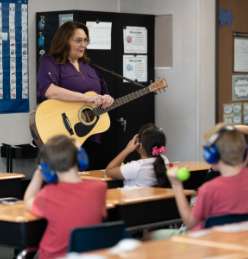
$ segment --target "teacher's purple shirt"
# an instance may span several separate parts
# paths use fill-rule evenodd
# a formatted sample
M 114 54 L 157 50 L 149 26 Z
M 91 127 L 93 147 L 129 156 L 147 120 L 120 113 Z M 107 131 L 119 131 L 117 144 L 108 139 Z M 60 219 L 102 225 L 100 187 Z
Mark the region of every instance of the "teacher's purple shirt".
M 99 94 L 103 94 L 108 93 L 105 81 L 99 76 L 95 69 L 88 64 L 84 63 L 80 60 L 80 72 L 76 70 L 74 66 L 69 62 L 65 64 L 58 64 L 53 57 L 46 55 L 41 58 L 39 68 L 37 79 L 37 94 L 38 102 L 43 102 L 46 98 L 45 93 L 51 83 L 73 91 L 84 93 L 89 91 L 93 91 Z M 100 134 L 96 134 L 90 138 L 92 140 L 96 142 L 100 143 Z
M 53 57 L 46 55 L 41 58 L 37 79 L 38 83 L 37 95 L 39 103 L 40 102 L 46 99 L 45 93 L 51 83 L 73 91 L 84 93 L 89 91 L 93 91 L 99 94 L 104 94 L 108 92 L 104 81 L 98 74 L 95 69 L 88 64 L 84 63 L 80 60 L 80 72 L 77 71 L 73 65 L 69 62 L 62 64 L 58 64 Z

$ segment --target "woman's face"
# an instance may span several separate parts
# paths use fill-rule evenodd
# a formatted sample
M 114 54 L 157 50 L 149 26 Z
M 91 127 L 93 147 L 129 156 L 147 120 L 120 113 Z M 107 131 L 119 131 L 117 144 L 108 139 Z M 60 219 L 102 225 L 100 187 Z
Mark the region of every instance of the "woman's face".
M 83 29 L 78 28 L 78 29 L 75 30 L 73 35 L 72 36 L 69 40 L 69 44 L 70 48 L 69 57 L 73 59 L 78 59 L 83 57 L 87 46 L 89 42 L 89 40 L 86 34 Z

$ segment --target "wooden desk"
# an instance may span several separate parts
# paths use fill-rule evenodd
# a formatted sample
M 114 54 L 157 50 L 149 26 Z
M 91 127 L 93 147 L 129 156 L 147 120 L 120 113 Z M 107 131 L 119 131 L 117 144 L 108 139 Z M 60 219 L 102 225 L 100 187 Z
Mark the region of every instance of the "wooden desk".
M 173 163 L 179 167 L 187 167 L 190 171 L 190 178 L 186 181 L 183 184 L 185 189 L 192 189 L 196 190 L 205 182 L 212 179 L 218 175 L 218 174 L 211 172 L 209 172 L 210 166 L 210 165 L 205 162 L 197 161 L 189 161 L 179 162 L 177 161 Z
M 174 194 L 172 190 L 166 188 L 144 187 L 134 188 L 130 189 L 122 188 L 111 189 L 107 190 L 107 196 L 106 205 L 108 209 L 118 206 L 143 203 L 151 201 L 164 200 L 174 198 Z M 26 209 L 22 200 L 11 204 L 0 204 L 0 221 L 21 222 L 28 222 L 32 221 L 39 220 L 39 218 L 31 213 Z M 189 190 L 185 190 L 185 194 L 189 196 L 193 195 L 195 191 Z
M 18 173 L 12 173 L 0 172 L 0 198 L 7 197 L 12 197 L 21 198 L 23 192 L 22 188 L 23 190 L 22 182 L 25 177 L 24 174 Z
M 211 179 L 211 176 L 207 175 L 208 170 L 210 169 L 210 165 L 204 162 L 198 161 L 187 161 L 181 162 L 175 161 L 177 162 L 172 162 L 180 168 L 181 167 L 187 167 L 191 172 L 191 176 L 189 180 L 184 183 L 185 190 L 186 189 L 196 189 L 206 181 L 210 177 Z M 96 170 L 92 171 L 79 172 L 81 178 L 84 179 L 89 179 L 106 181 L 108 185 L 108 188 L 113 188 L 122 187 L 123 185 L 123 181 L 121 180 L 112 179 L 111 177 L 107 177 L 104 172 L 104 170 Z M 169 183 L 167 187 L 170 187 Z
M 109 189 L 107 193 L 107 201 L 111 204 L 115 204 L 115 210 L 109 210 L 108 221 L 120 219 L 124 221 L 128 227 L 129 231 L 135 231 L 151 227 L 168 225 L 180 221 L 180 217 L 177 208 L 175 200 L 173 190 L 164 188 L 144 187 L 139 188 L 125 188 Z M 185 192 L 189 199 L 195 191 L 187 190 Z
M 241 231 L 233 232 L 234 231 L 227 232 L 220 229 L 222 228 L 214 228 L 209 230 L 205 230 L 199 233 L 202 233 L 202 235 L 198 236 L 197 233 L 189 233 L 185 235 L 172 237 L 174 238 L 172 239 L 177 242 L 188 244 L 195 244 L 204 246 L 220 248 L 229 249 L 240 251 L 244 251 L 248 253 L 248 224 L 247 222 L 245 223 L 241 223 L 238 225 L 242 226 L 242 224 L 247 226 L 246 227 L 245 231 Z
M 161 221 L 166 221 L 178 218 L 178 214 L 174 198 L 173 192 L 168 189 L 148 187 L 150 188 L 128 189 L 109 189 L 107 192 L 107 206 L 109 215 L 107 220 L 124 220 L 128 227 L 140 227 L 146 224 L 147 225 Z M 44 231 L 46 225 L 46 221 L 29 213 L 25 208 L 23 201 L 21 201 L 14 204 L 5 205 L 0 203 L 0 227 L 1 231 L 0 240 L 0 244 L 17 247 L 24 247 L 37 245 Z M 191 195 L 194 191 L 186 191 L 187 195 Z
M 147 187 L 135 187 L 133 188 L 119 188 L 111 189 L 107 191 L 107 202 L 117 205 L 122 206 L 120 205 L 125 205 L 142 203 L 150 201 L 165 199 L 170 199 L 175 197 L 173 190 L 169 188 Z M 193 195 L 195 191 L 189 190 L 184 190 L 185 194 L 189 196 Z
M 210 169 L 210 165 L 205 162 L 201 161 L 176 161 L 172 163 L 174 164 L 180 168 L 181 167 L 186 167 L 192 172 L 206 171 Z
M 38 244 L 41 238 L 46 226 L 46 220 L 39 218 L 28 212 L 24 205 L 23 200 L 14 204 L 0 204 L 0 227 L 1 231 L 0 240 L 0 244 L 16 247 L 23 247 L 34 246 Z
M 106 181 L 108 188 L 113 188 L 122 187 L 123 185 L 123 181 L 121 180 L 113 179 L 110 177 L 106 176 L 105 171 L 106 170 L 94 170 L 90 171 L 80 172 L 79 175 L 81 179 L 92 180 L 97 180 Z
M 110 177 L 106 176 L 105 171 L 106 170 L 94 170 L 90 171 L 87 171 L 79 172 L 79 175 L 81 179 L 88 179 L 99 180 L 106 181 L 110 181 L 113 179 Z
M 187 244 L 175 242 L 171 240 L 163 240 L 159 241 L 154 241 L 144 242 L 138 247 L 132 251 L 126 252 L 120 252 L 115 254 L 111 253 L 111 249 L 102 250 L 98 252 L 94 252 L 82 254 L 83 255 L 100 255 L 107 259 L 121 259 L 125 258 L 132 259 L 164 259 L 162 258 L 175 259 L 181 258 L 185 259 L 214 258 L 243 259 L 247 258 L 248 254 L 244 252 L 228 249 L 217 248 L 213 247 L 209 247 L 193 244 Z
M 20 179 L 22 179 L 26 176 L 24 174 L 18 173 L 12 173 L 0 172 L 0 181 L 5 180 Z

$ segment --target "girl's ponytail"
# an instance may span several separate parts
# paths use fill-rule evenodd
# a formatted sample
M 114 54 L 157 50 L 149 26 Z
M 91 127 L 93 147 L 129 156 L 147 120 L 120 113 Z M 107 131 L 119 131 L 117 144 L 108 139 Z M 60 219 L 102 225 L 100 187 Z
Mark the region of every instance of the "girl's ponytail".
M 159 156 L 157 156 L 155 161 L 154 162 L 154 168 L 155 174 L 157 181 L 157 186 L 160 187 L 164 187 L 168 186 L 168 180 L 166 175 L 167 171 L 164 161 L 160 154 Z

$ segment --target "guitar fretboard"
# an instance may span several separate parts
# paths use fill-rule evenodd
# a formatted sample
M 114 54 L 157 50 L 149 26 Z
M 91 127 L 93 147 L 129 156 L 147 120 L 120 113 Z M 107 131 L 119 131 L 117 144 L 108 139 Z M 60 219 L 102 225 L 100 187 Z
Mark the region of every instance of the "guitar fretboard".
M 97 116 L 109 111 L 110 111 L 123 105 L 136 99 L 140 98 L 140 97 L 145 95 L 151 92 L 150 90 L 150 86 L 148 86 L 144 88 L 119 98 L 117 98 L 111 106 L 107 108 L 103 108 L 99 107 L 93 109 L 94 114 Z

